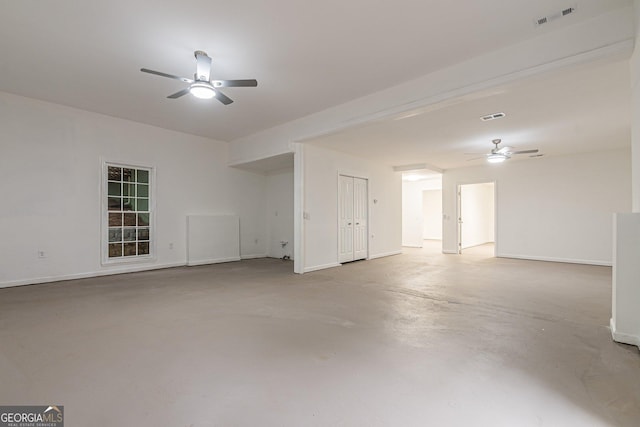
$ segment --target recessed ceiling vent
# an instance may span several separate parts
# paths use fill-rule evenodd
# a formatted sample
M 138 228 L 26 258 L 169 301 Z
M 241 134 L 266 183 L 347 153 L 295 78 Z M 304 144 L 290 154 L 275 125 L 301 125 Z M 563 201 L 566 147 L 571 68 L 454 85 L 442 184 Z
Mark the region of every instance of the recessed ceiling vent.
M 481 118 L 482 121 L 488 121 L 503 118 L 507 115 L 506 114 L 502 112 L 498 112 L 498 113 L 489 114 L 482 117 Z
M 536 26 L 537 27 L 549 23 L 558 19 L 564 17 L 573 13 L 576 11 L 576 7 L 574 5 L 573 7 L 569 7 L 562 10 L 558 12 L 544 16 L 539 18 L 534 21 Z

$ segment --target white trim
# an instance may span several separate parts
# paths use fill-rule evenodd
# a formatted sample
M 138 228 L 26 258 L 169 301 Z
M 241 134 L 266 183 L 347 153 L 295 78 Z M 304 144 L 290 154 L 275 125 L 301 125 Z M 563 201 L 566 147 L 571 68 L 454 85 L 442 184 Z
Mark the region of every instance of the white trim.
M 330 264 L 318 265 L 319 266 L 306 267 L 304 270 L 305 273 L 310 272 L 337 267 L 339 267 L 343 264 L 337 263 L 328 263 Z
M 402 253 L 401 249 L 400 251 L 394 251 L 383 253 L 378 254 L 370 255 L 369 260 L 386 257 L 391 256 L 403 254 Z
M 128 266 L 120 268 L 111 268 L 107 270 L 72 274 L 66 275 L 41 277 L 37 278 L 17 280 L 4 282 L 0 282 L 0 288 L 4 288 L 27 285 L 33 285 L 54 282 L 89 278 L 121 274 L 145 271 L 186 266 L 184 262 L 177 263 L 172 263 L 138 266 Z
M 420 245 L 411 245 L 406 244 L 402 245 L 402 247 L 413 248 L 423 248 L 423 246 L 422 245 L 418 246 Z
M 201 260 L 189 262 L 185 265 L 189 266 L 193 266 L 206 265 L 220 263 L 232 262 L 241 260 L 241 257 L 229 257 L 225 258 L 220 258 Z
M 501 253 L 496 255 L 497 257 L 502 258 L 520 259 L 525 260 L 540 261 L 551 262 L 564 263 L 581 264 L 601 266 L 605 266 L 612 267 L 612 261 L 595 260 L 573 259 L 567 258 L 545 257 L 524 255 L 512 254 L 505 254 Z
M 241 255 L 240 258 L 242 260 L 253 259 L 266 258 L 269 256 L 265 253 L 261 254 L 255 254 Z
M 294 273 L 301 274 L 305 272 L 304 264 L 305 256 L 305 224 L 304 213 L 305 203 L 304 205 L 305 193 L 304 166 L 304 148 L 302 144 L 298 143 L 293 143 L 294 155 L 294 243 L 294 255 L 293 259 L 294 265 Z
M 610 328 L 612 336 L 612 339 L 616 342 L 625 344 L 634 345 L 640 348 L 640 336 L 637 336 L 629 334 L 617 332 L 615 322 L 612 317 L 610 320 Z

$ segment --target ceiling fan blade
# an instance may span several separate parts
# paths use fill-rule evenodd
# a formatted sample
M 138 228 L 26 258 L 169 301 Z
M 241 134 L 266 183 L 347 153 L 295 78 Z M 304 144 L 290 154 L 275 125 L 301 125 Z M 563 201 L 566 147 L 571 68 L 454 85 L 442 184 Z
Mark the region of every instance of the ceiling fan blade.
M 256 79 L 246 79 L 244 80 L 217 80 L 211 81 L 214 87 L 256 87 L 258 83 Z
M 144 68 L 141 68 L 140 71 L 143 72 L 173 79 L 179 80 L 186 83 L 192 83 L 195 81 L 194 80 L 165 73 L 148 69 Z
M 525 150 L 512 152 L 508 153 L 511 155 L 516 154 L 529 154 L 538 153 L 539 150 L 537 149 L 534 149 L 530 150 Z
M 197 61 L 196 68 L 196 79 L 204 81 L 210 81 L 211 63 L 211 59 L 205 52 L 201 51 L 194 52 Z
M 234 101 L 228 97 L 218 90 L 216 90 L 216 94 L 215 96 L 219 101 L 225 105 L 228 105 L 232 103 Z
M 190 92 L 189 88 L 187 88 L 170 95 L 166 98 L 175 99 L 185 95 Z
M 508 146 L 504 146 L 496 151 L 496 153 L 502 154 L 511 153 L 513 149 L 513 147 Z

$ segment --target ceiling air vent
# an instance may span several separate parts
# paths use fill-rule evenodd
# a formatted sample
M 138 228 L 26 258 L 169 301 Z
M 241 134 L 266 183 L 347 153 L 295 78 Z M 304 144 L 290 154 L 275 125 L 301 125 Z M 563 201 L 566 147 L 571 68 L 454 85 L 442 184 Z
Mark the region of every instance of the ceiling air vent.
M 534 20 L 536 26 L 538 27 L 544 24 L 546 24 L 571 14 L 576 11 L 576 7 L 574 5 L 573 7 L 569 7 L 562 10 L 558 12 L 541 17 Z
M 502 118 L 506 116 L 506 114 L 502 112 L 498 112 L 498 113 L 489 114 L 482 117 L 481 118 L 482 121 L 488 121 Z

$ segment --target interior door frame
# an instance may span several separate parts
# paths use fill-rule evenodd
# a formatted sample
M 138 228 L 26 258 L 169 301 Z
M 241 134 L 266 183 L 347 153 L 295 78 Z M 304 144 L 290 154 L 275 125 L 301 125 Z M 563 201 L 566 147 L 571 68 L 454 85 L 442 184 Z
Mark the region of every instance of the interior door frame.
M 493 208 L 494 212 L 494 257 L 498 257 L 499 252 L 498 227 L 498 218 L 499 214 L 498 207 L 498 182 L 495 180 L 475 180 L 473 181 L 460 181 L 456 183 L 456 250 L 458 255 L 462 254 L 462 249 L 461 242 L 462 237 L 461 208 L 461 187 L 466 185 L 483 184 L 493 184 L 494 200 L 494 204 Z
M 366 191 L 367 195 L 366 200 L 367 206 L 366 210 L 367 214 L 366 245 L 366 256 L 365 260 L 369 260 L 370 258 L 371 237 L 370 232 L 371 210 L 371 204 L 369 200 L 371 194 L 370 187 L 370 179 L 368 174 L 356 171 L 340 169 L 337 170 L 335 185 L 337 189 L 336 196 L 336 230 L 337 234 L 336 260 L 339 264 L 343 264 L 339 261 L 340 255 L 340 217 L 339 213 L 340 205 L 340 176 L 344 176 L 354 178 L 364 179 L 367 183 Z

